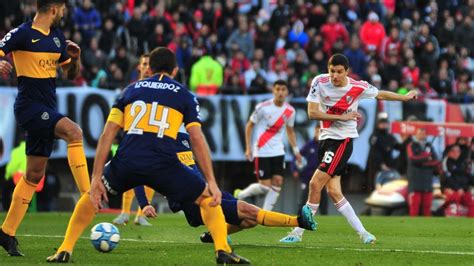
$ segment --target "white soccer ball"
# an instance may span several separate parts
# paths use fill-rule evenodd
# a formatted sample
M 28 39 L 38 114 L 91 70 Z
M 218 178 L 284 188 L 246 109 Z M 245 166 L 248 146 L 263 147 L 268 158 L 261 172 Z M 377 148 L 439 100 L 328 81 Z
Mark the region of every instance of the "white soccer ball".
M 96 225 L 91 229 L 91 233 L 90 238 L 93 245 L 98 251 L 103 252 L 109 252 L 113 250 L 117 246 L 120 239 L 120 234 L 118 228 L 112 224 L 104 222 L 105 223 L 100 223 Z

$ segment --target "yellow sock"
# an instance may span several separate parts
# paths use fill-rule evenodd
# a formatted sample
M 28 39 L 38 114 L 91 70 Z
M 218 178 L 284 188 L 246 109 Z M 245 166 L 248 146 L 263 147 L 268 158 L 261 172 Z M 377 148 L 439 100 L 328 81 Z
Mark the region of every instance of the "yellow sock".
M 91 201 L 89 193 L 83 194 L 78 202 L 70 219 L 63 242 L 59 248 L 58 247 L 57 253 L 63 251 L 72 252 L 77 241 L 83 232 L 89 225 L 93 220 L 96 214 L 96 210 Z
M 227 227 L 222 209 L 220 205 L 213 207 L 209 206 L 209 204 L 213 199 L 209 197 L 202 200 L 200 204 L 200 208 L 202 219 L 204 223 L 213 237 L 215 249 L 216 251 L 221 250 L 228 252 L 232 251 L 227 241 Z
M 86 158 L 84 153 L 83 144 L 82 142 L 77 142 L 75 143 L 71 143 L 68 145 L 67 154 L 69 165 L 77 186 L 81 194 L 81 195 L 90 190 L 90 182 L 89 175 Z
M 149 187 L 145 186 L 144 188 L 146 196 L 146 197 L 150 203 L 152 201 L 155 191 L 155 190 Z M 137 212 L 137 216 L 143 216 L 143 213 L 141 208 L 139 208 Z
M 292 227 L 298 226 L 297 216 L 292 216 L 276 212 L 263 210 L 264 209 L 260 209 L 257 215 L 257 223 L 266 226 Z
M 121 212 L 126 214 L 130 214 L 130 211 L 132 203 L 134 196 L 134 190 L 132 189 L 129 190 L 123 193 L 122 200 L 122 208 Z
M 29 206 L 29 204 L 34 194 L 36 187 L 36 185 L 27 181 L 23 176 L 19 181 L 15 188 L 12 197 L 12 201 L 8 213 L 2 226 L 3 232 L 11 236 L 15 236 L 17 228 L 18 228 Z

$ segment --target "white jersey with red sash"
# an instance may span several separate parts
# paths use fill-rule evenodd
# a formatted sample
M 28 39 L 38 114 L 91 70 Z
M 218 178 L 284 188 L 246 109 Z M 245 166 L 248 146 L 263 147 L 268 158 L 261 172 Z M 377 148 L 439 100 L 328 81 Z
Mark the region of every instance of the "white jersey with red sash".
M 335 87 L 331 82 L 329 74 L 323 74 L 317 76 L 313 79 L 309 93 L 306 99 L 309 102 L 319 103 L 319 107 L 321 111 L 330 114 L 335 114 L 339 115 L 351 112 L 356 112 L 358 108 L 358 104 L 360 99 L 375 98 L 378 94 L 378 89 L 372 85 L 364 81 L 357 81 L 349 77 L 346 87 Z M 320 140 L 329 139 L 334 139 L 339 140 L 349 138 L 355 138 L 359 136 L 357 130 L 357 121 L 353 120 L 348 121 L 321 121 L 321 133 L 319 138 Z
M 286 126 L 293 127 L 295 119 L 295 109 L 290 104 L 285 103 L 281 106 L 276 106 L 273 101 L 273 98 L 257 105 L 249 120 L 255 124 L 255 130 L 257 138 L 253 151 L 253 155 L 256 157 L 271 157 L 284 155 L 283 133 Z

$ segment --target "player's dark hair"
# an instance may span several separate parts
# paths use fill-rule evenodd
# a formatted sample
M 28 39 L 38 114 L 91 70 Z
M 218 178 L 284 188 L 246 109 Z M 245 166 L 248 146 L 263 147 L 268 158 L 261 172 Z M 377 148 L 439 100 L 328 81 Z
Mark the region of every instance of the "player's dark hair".
M 284 80 L 280 79 L 276 81 L 275 81 L 273 85 L 274 88 L 276 86 L 279 85 L 283 86 L 288 87 L 288 83 Z
M 144 58 L 149 58 L 150 56 L 150 54 L 148 53 L 144 53 L 146 54 L 142 54 L 139 59 L 140 60 Z
M 38 12 L 43 13 L 47 11 L 53 5 L 58 5 L 67 4 L 68 0 L 37 0 L 37 8 Z
M 346 71 L 349 67 L 349 62 L 346 56 L 342 54 L 335 54 L 330 57 L 328 62 L 328 66 L 333 66 L 342 65 Z
M 154 49 L 153 49 L 151 53 L 150 54 L 150 60 L 149 64 L 151 69 L 153 73 L 162 72 L 164 72 L 170 74 L 172 73 L 177 64 L 176 59 L 174 52 L 169 49 L 165 47 L 158 47 Z

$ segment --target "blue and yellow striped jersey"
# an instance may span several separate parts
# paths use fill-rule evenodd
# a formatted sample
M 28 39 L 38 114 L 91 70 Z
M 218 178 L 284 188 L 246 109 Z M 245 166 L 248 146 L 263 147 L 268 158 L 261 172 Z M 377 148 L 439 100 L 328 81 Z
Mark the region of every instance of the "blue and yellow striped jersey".
M 56 108 L 55 90 L 56 90 L 55 80 L 57 75 L 57 67 L 69 63 L 71 60 L 67 52 L 65 38 L 61 31 L 56 28 L 52 28 L 47 32 L 33 26 L 31 22 L 27 22 L 12 30 L 4 36 L 0 43 L 0 56 L 4 56 L 9 53 L 12 53 L 18 80 L 18 87 L 19 91 L 16 104 L 16 107 L 20 107 L 24 104 L 27 104 L 32 102 L 44 104 L 52 108 Z
M 176 161 L 176 143 L 179 130 L 183 123 L 187 129 L 192 126 L 200 126 L 199 105 L 195 96 L 181 84 L 166 75 L 159 74 L 133 83 L 123 91 L 113 106 L 107 121 L 120 125 L 124 130 L 125 134 L 119 145 L 115 159 L 135 166 L 139 168 L 149 164 L 159 164 L 171 158 Z

